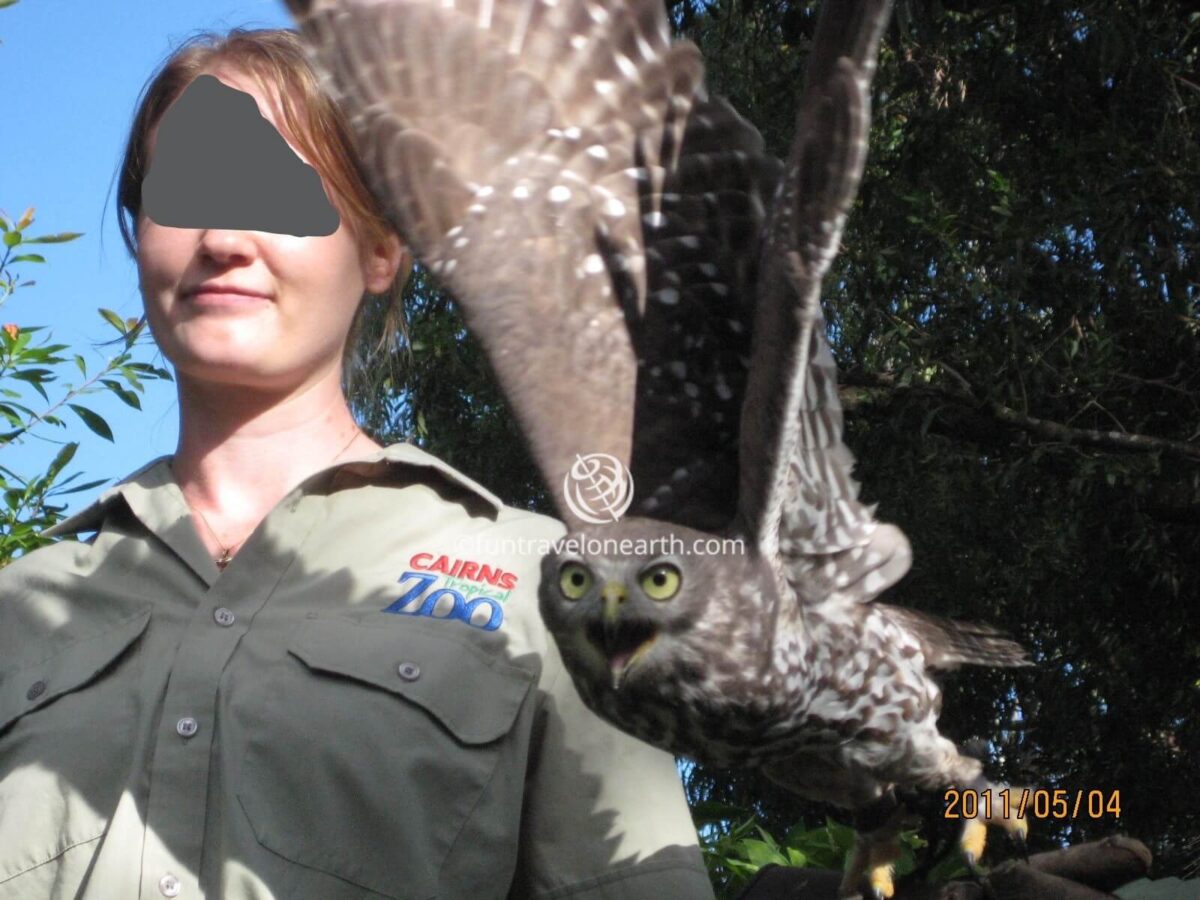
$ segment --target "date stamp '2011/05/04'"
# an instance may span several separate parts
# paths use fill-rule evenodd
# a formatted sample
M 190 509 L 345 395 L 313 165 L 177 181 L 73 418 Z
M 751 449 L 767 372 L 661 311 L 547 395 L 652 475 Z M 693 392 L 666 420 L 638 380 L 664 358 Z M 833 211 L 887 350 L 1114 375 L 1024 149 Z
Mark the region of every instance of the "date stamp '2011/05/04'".
M 1107 816 L 1120 817 L 1120 789 L 1109 790 L 1091 789 L 1087 790 L 1008 788 L 991 791 L 952 788 L 945 791 L 944 798 L 946 806 L 943 814 L 946 819 L 1005 818 L 1031 816 L 1038 819 L 1099 819 Z

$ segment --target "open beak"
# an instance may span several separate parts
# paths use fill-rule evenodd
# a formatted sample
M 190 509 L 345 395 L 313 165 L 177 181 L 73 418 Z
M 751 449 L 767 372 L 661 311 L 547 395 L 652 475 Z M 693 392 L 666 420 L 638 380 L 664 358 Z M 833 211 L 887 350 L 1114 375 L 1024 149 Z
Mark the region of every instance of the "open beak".
M 612 687 L 614 691 L 619 689 L 627 672 L 649 648 L 657 638 L 657 630 L 647 623 L 621 619 L 621 608 L 628 598 L 625 586 L 618 582 L 608 582 L 601 591 L 602 606 L 600 642 L 609 665 Z

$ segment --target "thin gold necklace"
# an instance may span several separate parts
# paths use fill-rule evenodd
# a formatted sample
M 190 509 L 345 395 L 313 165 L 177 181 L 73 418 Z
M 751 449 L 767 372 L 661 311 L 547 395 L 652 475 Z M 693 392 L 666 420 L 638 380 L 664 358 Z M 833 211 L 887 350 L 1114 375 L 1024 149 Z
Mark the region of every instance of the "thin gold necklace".
M 193 507 L 193 511 L 197 513 L 210 534 L 216 539 L 221 551 L 215 561 L 219 570 L 223 571 L 232 559 L 235 548 L 239 550 L 241 546 L 253 531 L 249 532 L 239 541 L 225 547 L 222 541 L 200 509 Z
M 219 570 L 223 571 L 231 561 L 235 553 L 253 532 L 254 527 L 238 541 L 227 546 L 213 528 L 201 510 L 188 504 L 192 510 L 197 513 L 210 534 L 217 542 L 220 552 L 215 561 Z M 332 458 L 331 464 L 347 450 L 361 431 L 357 425 L 345 446 Z

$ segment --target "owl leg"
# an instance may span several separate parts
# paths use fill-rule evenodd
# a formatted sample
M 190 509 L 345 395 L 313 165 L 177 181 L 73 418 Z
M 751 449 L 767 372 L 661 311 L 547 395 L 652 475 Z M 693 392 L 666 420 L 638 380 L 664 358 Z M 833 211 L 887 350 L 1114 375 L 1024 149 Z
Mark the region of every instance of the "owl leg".
M 1017 795 L 1021 792 L 1001 793 L 1007 790 L 1003 785 L 995 785 L 980 777 L 973 781 L 969 790 L 963 792 L 964 813 L 974 810 L 965 807 L 969 803 L 977 813 L 975 817 L 965 819 L 959 842 L 960 850 L 967 866 L 974 874 L 979 874 L 979 864 L 986 846 L 988 825 L 1004 830 L 1023 852 L 1028 832 L 1028 825 Z
M 847 898 L 860 896 L 874 900 L 886 900 L 894 895 L 894 866 L 901 853 L 900 832 L 911 823 L 911 817 L 891 790 L 876 801 L 857 812 L 855 818 L 856 840 L 846 866 L 838 897 Z

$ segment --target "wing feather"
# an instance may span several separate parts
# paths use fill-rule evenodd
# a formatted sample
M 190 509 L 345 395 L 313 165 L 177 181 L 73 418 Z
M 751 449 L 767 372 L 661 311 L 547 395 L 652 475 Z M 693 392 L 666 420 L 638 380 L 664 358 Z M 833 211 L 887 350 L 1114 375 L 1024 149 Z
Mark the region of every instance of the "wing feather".
M 921 644 L 926 667 L 941 669 L 952 669 L 964 664 L 998 667 L 1025 667 L 1033 664 L 1024 648 L 995 628 L 984 624 L 954 621 L 923 612 L 881 603 L 875 607 L 894 622 L 916 637 Z
M 638 513 L 696 527 L 743 530 L 814 600 L 827 588 L 868 600 L 907 569 L 908 545 L 896 529 L 880 530 L 850 474 L 854 462 L 843 442 L 834 363 L 825 336 L 818 294 L 861 175 L 869 116 L 868 89 L 889 0 L 825 4 L 810 63 L 794 147 L 784 170 L 764 152 L 760 135 L 726 104 L 704 95 L 700 54 L 690 43 L 671 44 L 663 5 L 655 0 L 593 0 L 583 3 L 508 0 L 290 0 L 335 94 L 349 111 L 367 165 L 419 259 L 451 289 L 486 351 L 563 517 L 575 521 L 563 497 L 563 477 L 579 453 L 607 452 L 633 467 Z
M 333 95 L 349 112 L 366 168 L 417 256 L 460 301 L 468 326 L 479 337 L 564 518 L 573 519 L 561 493 L 564 475 L 579 453 L 607 453 L 630 463 L 637 361 L 613 286 L 616 271 L 632 286 L 638 310 L 645 306 L 646 267 L 638 214 L 661 181 L 662 152 L 677 154 L 684 123 L 703 76 L 699 53 L 689 44 L 671 45 L 664 11 L 659 3 L 592 0 L 588 4 L 472 0 L 292 0 L 291 4 Z
M 782 574 L 804 602 L 823 602 L 833 594 L 859 602 L 870 600 L 906 573 L 911 553 L 907 540 L 896 528 L 881 529 L 871 509 L 858 500 L 858 483 L 852 478 L 853 457 L 845 443 L 834 361 L 829 348 L 820 303 L 820 284 L 837 252 L 846 217 L 855 196 L 865 160 L 870 114 L 869 90 L 879 41 L 890 11 L 890 0 L 860 2 L 823 4 L 800 106 L 797 130 L 772 216 L 766 244 L 754 328 L 753 362 L 742 416 L 739 519 L 765 557 L 778 560 Z

